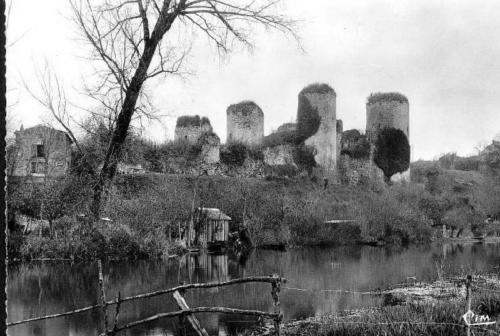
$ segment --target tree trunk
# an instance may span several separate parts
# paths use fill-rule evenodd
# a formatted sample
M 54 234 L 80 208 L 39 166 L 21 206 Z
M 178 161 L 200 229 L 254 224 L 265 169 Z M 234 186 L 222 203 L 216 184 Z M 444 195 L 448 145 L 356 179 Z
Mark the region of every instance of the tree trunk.
M 186 0 L 181 0 L 173 13 L 168 13 L 170 1 L 165 1 L 160 14 L 150 38 L 145 41 L 143 54 L 140 59 L 139 64 L 126 90 L 124 101 L 117 119 L 115 127 L 98 180 L 94 185 L 93 200 L 91 207 L 92 214 L 94 219 L 98 219 L 100 215 L 102 203 L 102 196 L 115 175 L 117 166 L 128 131 L 131 120 L 134 113 L 138 98 L 143 85 L 147 78 L 147 72 L 158 45 L 166 32 L 169 31 L 174 21 L 179 14 L 185 7 Z
M 143 84 L 146 79 L 147 71 L 153 57 L 158 42 L 146 46 L 138 68 L 135 73 L 127 90 L 125 100 L 123 104 L 122 109 L 117 119 L 116 126 L 109 146 L 106 155 L 98 180 L 94 186 L 93 201 L 91 209 L 93 215 L 95 219 L 99 219 L 101 209 L 103 193 L 115 175 L 117 166 L 128 131 L 131 120 L 134 113 L 136 104 Z

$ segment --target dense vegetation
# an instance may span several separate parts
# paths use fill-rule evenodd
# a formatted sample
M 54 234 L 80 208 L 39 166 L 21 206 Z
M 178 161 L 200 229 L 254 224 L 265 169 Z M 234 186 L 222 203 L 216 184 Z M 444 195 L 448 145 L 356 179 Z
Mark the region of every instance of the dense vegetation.
M 311 84 L 301 90 L 300 94 L 315 93 L 323 94 L 328 93 L 333 93 L 335 96 L 335 92 L 334 89 L 327 84 L 315 83 L 316 84 Z
M 375 145 L 374 162 L 383 172 L 386 180 L 388 183 L 394 174 L 403 172 L 409 169 L 410 161 L 410 146 L 407 138 L 403 131 L 393 128 L 385 128 L 379 132 Z
M 309 322 L 297 323 L 293 326 L 285 327 L 281 334 L 289 336 L 299 335 L 304 336 L 318 335 L 323 336 L 332 335 L 345 336 L 377 336 L 381 335 L 402 336 L 415 336 L 426 335 L 430 336 L 453 335 L 467 335 L 467 328 L 460 318 L 465 312 L 465 300 L 444 300 L 440 302 L 418 302 L 402 305 L 388 305 L 382 308 L 358 312 L 349 312 L 335 316 L 328 316 Z M 472 307 L 476 314 L 487 315 L 493 320 L 497 319 L 500 315 L 500 295 L 483 293 L 474 297 Z M 473 335 L 489 335 L 498 333 L 498 325 L 472 327 Z
M 197 115 L 194 116 L 182 116 L 178 118 L 177 117 L 176 127 L 199 127 L 205 125 L 211 126 L 209 119 L 206 117 L 201 118 Z
M 370 154 L 370 144 L 366 136 L 362 134 L 357 130 L 354 129 L 343 132 L 342 137 L 342 145 L 341 154 L 345 154 L 354 159 L 368 159 Z
M 485 179 L 476 183 L 461 182 L 460 178 L 434 167 L 415 168 L 419 182 L 375 189 L 370 184 L 355 187 L 331 186 L 325 190 L 321 183 L 316 183 L 307 178 L 263 180 L 208 176 L 196 177 L 177 175 L 123 175 L 116 178 L 103 213 L 113 221 L 94 223 L 96 230 L 92 230 L 90 224 L 75 215 L 89 207 L 89 184 L 75 176 L 69 178 L 57 188 L 40 186 L 43 190 L 32 190 L 33 185 L 26 185 L 26 191 L 13 185 L 9 190 L 9 210 L 47 219 L 53 208 L 52 228 L 46 227 L 41 232 L 34 226 L 31 233 L 11 232 L 9 243 L 9 255 L 13 258 L 64 258 L 87 259 L 99 256 L 114 258 L 135 258 L 174 254 L 182 245 L 185 221 L 188 219 L 196 188 L 195 206 L 220 208 L 233 219 L 232 231 L 245 225 L 255 246 L 284 245 L 298 246 L 307 245 L 353 244 L 360 241 L 399 244 L 426 242 L 433 238 L 432 225 L 446 224 L 456 232 L 469 230 L 471 222 L 474 229 L 496 234 L 497 229 L 484 227 L 485 214 L 500 213 L 500 184 Z M 356 219 L 359 225 L 325 226 L 324 221 L 331 219 Z M 44 210 L 39 212 L 41 202 Z M 33 198 L 33 192 L 40 196 Z
M 303 142 L 308 138 L 315 134 L 318 130 L 320 125 L 321 119 L 316 108 L 314 108 L 306 97 L 299 95 L 299 101 L 297 117 L 297 130 L 296 128 L 297 136 L 297 143 Z
M 254 109 L 258 109 L 261 115 L 263 116 L 263 112 L 260 109 L 260 108 L 255 102 L 251 101 L 242 101 L 242 102 L 228 106 L 227 113 L 229 113 L 229 111 L 236 111 L 243 116 L 248 116 L 253 113 Z
M 245 225 L 255 246 L 283 245 L 296 246 L 326 244 L 349 244 L 359 242 L 401 244 L 428 242 L 438 231 L 431 228 L 445 224 L 454 236 L 462 236 L 464 232 L 475 231 L 496 235 L 499 230 L 493 225 L 485 225 L 484 220 L 488 216 L 500 219 L 500 181 L 493 171 L 488 174 L 472 171 L 442 169 L 439 162 L 412 164 L 412 183 L 388 186 L 373 179 L 362 179 L 356 186 L 336 185 L 325 186 L 310 175 L 300 173 L 315 167 L 314 150 L 301 142 L 293 145 L 293 164 L 277 166 L 263 179 L 214 176 L 201 176 L 197 171 L 180 174 L 168 175 L 170 167 L 194 167 L 202 145 L 179 141 L 162 144 L 154 144 L 130 135 L 123 161 L 143 164 L 151 173 L 118 176 L 112 184 L 104 209 L 103 217 L 109 217 L 111 221 L 89 222 L 78 214 L 89 212 L 93 181 L 110 133 L 100 126 L 95 133 L 80 143 L 86 155 L 75 155 L 70 174 L 59 180 L 48 180 L 43 183 L 16 183 L 15 179 L 8 182 L 9 254 L 10 258 L 64 258 L 89 259 L 101 256 L 112 258 L 135 258 L 174 254 L 182 247 L 185 224 L 189 219 L 192 205 L 219 208 L 233 218 L 232 230 L 237 230 Z M 246 160 L 263 161 L 263 149 L 233 143 L 221 147 L 221 162 L 236 168 L 245 164 Z M 353 136 L 349 154 L 366 156 L 365 137 L 352 131 Z M 14 225 L 15 214 L 27 216 L 34 222 L 22 230 Z M 323 223 L 331 219 L 352 219 L 358 222 L 353 226 L 330 226 Z M 406 162 L 392 161 L 390 152 L 384 160 L 400 169 L 407 169 Z M 388 148 L 378 154 L 388 152 L 397 136 L 381 143 Z M 481 165 L 488 164 L 481 155 Z
M 373 93 L 368 97 L 367 102 L 369 104 L 373 104 L 381 102 L 387 102 L 394 101 L 402 103 L 408 103 L 408 101 L 407 97 L 399 93 L 395 92 L 391 92 L 389 93 Z

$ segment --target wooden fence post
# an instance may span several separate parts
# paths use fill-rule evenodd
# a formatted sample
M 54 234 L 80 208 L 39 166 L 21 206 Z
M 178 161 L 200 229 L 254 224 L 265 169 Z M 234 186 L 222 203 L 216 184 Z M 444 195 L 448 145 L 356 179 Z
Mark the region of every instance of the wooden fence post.
M 273 300 L 274 306 L 274 312 L 278 314 L 278 316 L 274 319 L 274 323 L 275 335 L 278 336 L 280 335 L 280 324 L 282 317 L 281 313 L 280 312 L 280 305 L 279 294 L 281 287 L 281 279 L 277 274 L 273 274 L 274 279 L 275 278 L 272 282 L 272 290 L 271 292 Z
M 467 275 L 466 282 L 466 296 L 467 308 L 466 306 L 467 312 L 471 311 L 471 306 L 472 294 L 471 289 L 472 281 L 472 277 L 471 275 Z M 471 334 L 470 323 L 468 323 L 467 328 L 467 336 L 470 336 Z
M 102 263 L 100 259 L 98 259 L 99 282 L 101 303 L 101 307 L 103 318 L 104 331 L 104 335 L 108 335 L 107 316 L 107 303 L 105 293 L 103 275 L 102 267 Z
M 190 313 L 186 313 L 188 314 L 181 316 L 184 318 L 189 322 L 191 326 L 197 334 L 199 336 L 208 336 L 208 333 L 204 330 L 206 329 L 202 328 L 198 320 Z M 173 294 L 174 299 L 176 300 L 177 304 L 181 310 L 186 311 L 184 310 L 189 310 L 190 308 L 187 304 L 184 298 L 179 291 L 175 291 Z
M 121 295 L 120 291 L 118 292 L 116 308 L 115 312 L 115 316 L 114 320 L 113 327 L 111 334 L 113 336 L 115 335 L 118 327 L 118 319 L 120 311 L 121 299 Z

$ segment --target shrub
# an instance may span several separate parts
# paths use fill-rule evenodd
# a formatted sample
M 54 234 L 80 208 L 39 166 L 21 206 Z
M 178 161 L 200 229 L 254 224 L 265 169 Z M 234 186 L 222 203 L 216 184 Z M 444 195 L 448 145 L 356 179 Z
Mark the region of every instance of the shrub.
M 248 149 L 247 147 L 248 155 L 249 157 L 254 160 L 259 161 L 264 161 L 264 154 L 262 148 L 263 147 L 249 147 Z
M 342 142 L 348 142 L 349 145 L 341 150 L 341 154 L 345 154 L 354 159 L 368 159 L 370 155 L 370 144 L 366 136 L 360 134 L 357 137 L 344 140 L 343 138 Z
M 294 144 L 298 144 L 302 139 L 298 135 L 297 130 L 286 130 L 284 131 L 272 133 L 268 135 L 263 138 L 263 147 L 274 147 L 280 145 Z
M 281 177 L 287 177 L 291 178 L 297 176 L 299 172 L 296 166 L 289 164 L 286 164 L 282 165 L 275 165 L 270 167 L 271 169 L 271 175 Z
M 327 84 L 323 83 L 313 83 L 302 89 L 300 93 L 302 94 L 313 93 L 318 93 L 322 94 L 329 93 L 333 93 L 335 96 L 335 93 L 334 89 Z
M 479 170 L 480 161 L 479 158 L 475 157 L 470 157 L 466 158 L 457 158 L 456 162 L 455 163 L 455 168 L 456 170 L 469 171 L 475 171 Z
M 388 183 L 394 174 L 406 171 L 409 167 L 410 159 L 410 146 L 407 138 L 403 131 L 393 128 L 385 128 L 380 132 L 376 141 L 376 144 L 374 156 L 374 163 L 383 171 L 386 181 Z
M 297 144 L 302 142 L 313 135 L 318 131 L 320 125 L 321 119 L 316 108 L 313 107 L 305 96 L 299 95 L 299 101 L 297 117 Z
M 302 144 L 294 148 L 293 154 L 293 158 L 294 162 L 299 168 L 303 170 L 307 170 L 310 175 L 313 168 L 317 166 L 315 159 L 316 152 L 314 147 Z
M 442 155 L 438 160 L 440 167 L 444 169 L 454 169 L 455 165 L 455 163 L 458 157 L 456 153 L 449 153 Z
M 169 143 L 164 146 L 164 150 L 168 156 L 179 157 L 185 158 L 187 160 L 193 160 L 197 158 L 201 152 L 202 148 L 199 144 L 192 144 L 188 141 L 183 139 L 181 140 L 177 140 Z
M 241 143 L 234 142 L 227 145 L 221 149 L 220 156 L 221 162 L 228 165 L 242 166 L 248 155 L 248 151 L 246 146 Z
M 399 93 L 395 92 L 391 92 L 387 93 L 371 93 L 367 100 L 367 104 L 373 104 L 381 102 L 396 101 L 402 103 L 408 103 L 408 101 L 407 97 Z
M 210 121 L 207 117 L 203 117 L 201 118 L 197 115 L 193 116 L 182 116 L 178 118 L 177 117 L 176 127 L 191 127 L 193 126 L 198 127 L 204 125 L 210 125 Z
M 373 194 L 366 203 L 362 205 L 363 218 L 362 233 L 364 237 L 386 242 L 388 243 L 405 244 L 412 242 L 426 242 L 430 240 L 431 235 L 430 224 L 428 220 L 415 206 L 409 197 L 396 196 L 395 190 L 390 190 L 380 194 Z
M 123 226 L 113 223 L 113 228 L 106 227 L 102 233 L 105 238 L 106 236 L 106 255 L 111 258 L 118 259 L 126 258 L 133 259 L 140 257 L 142 254 L 140 250 L 140 246 L 135 239 L 133 234 Z
M 443 197 L 436 196 L 430 195 L 424 195 L 419 201 L 418 206 L 428 218 L 432 221 L 434 225 L 442 225 L 443 218 L 446 212 L 451 206 L 450 201 Z

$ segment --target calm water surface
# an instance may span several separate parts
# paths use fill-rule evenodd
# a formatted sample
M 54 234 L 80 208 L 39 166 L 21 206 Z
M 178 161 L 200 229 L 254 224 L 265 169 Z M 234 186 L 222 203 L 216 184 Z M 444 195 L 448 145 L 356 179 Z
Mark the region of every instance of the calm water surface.
M 253 275 L 270 275 L 276 272 L 288 280 L 281 294 L 281 305 L 285 320 L 290 320 L 350 309 L 382 305 L 382 298 L 357 294 L 319 291 L 326 289 L 339 289 L 359 291 L 381 288 L 404 282 L 410 277 L 415 277 L 419 281 L 432 281 L 436 279 L 438 268 L 443 268 L 447 275 L 491 271 L 500 265 L 500 244 L 437 244 L 433 245 L 396 249 L 364 246 L 355 246 L 332 248 L 314 248 L 286 251 L 255 250 L 246 260 L 236 260 L 225 255 L 188 255 L 178 260 L 158 261 L 114 262 L 104 264 L 104 278 L 108 299 L 115 298 L 120 290 L 122 297 L 177 286 L 180 282 L 191 283 L 230 279 Z M 8 271 L 8 322 L 71 310 L 97 303 L 98 293 L 97 264 L 32 263 L 9 266 Z M 190 306 L 216 306 L 273 311 L 269 284 L 242 284 L 219 289 L 189 290 L 184 297 Z M 14 326 L 8 329 L 8 335 L 45 335 L 49 336 L 68 335 L 97 335 L 101 329 L 99 310 L 72 316 Z M 124 303 L 120 313 L 120 324 L 140 319 L 162 312 L 178 310 L 171 296 L 166 295 L 158 297 Z M 212 335 L 233 335 L 243 328 L 256 322 L 256 318 L 219 314 L 203 314 L 197 315 L 203 327 Z M 182 335 L 182 328 L 177 317 L 158 321 L 122 332 L 122 335 Z M 111 307 L 109 315 L 115 314 Z

